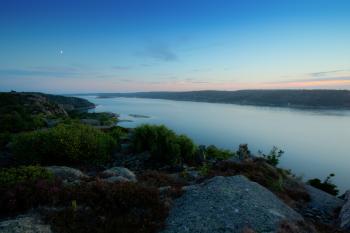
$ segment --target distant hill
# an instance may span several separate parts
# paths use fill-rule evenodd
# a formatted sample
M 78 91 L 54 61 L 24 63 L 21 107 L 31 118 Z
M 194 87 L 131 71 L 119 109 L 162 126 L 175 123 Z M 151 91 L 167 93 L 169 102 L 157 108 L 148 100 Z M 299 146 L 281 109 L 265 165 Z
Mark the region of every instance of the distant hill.
M 8 92 L 4 93 L 0 93 L 0 132 L 17 132 L 36 129 L 45 125 L 45 119 L 69 116 L 67 112 L 75 110 L 82 110 L 95 107 L 94 104 L 84 99 L 73 97 L 69 97 L 45 94 L 41 93 Z
M 350 109 L 350 91 L 346 90 L 241 90 L 237 91 L 200 91 L 178 92 L 148 92 L 126 93 L 108 93 L 98 94 L 98 98 L 129 97 L 176 100 L 183 101 L 192 101 L 216 103 L 224 103 L 245 105 L 268 106 L 284 107 L 307 108 L 343 109 Z

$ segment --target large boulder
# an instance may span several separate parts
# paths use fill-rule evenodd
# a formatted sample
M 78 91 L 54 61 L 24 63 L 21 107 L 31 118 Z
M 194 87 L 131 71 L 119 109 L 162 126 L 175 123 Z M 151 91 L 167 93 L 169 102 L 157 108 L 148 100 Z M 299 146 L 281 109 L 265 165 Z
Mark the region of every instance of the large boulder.
M 110 182 L 117 181 L 126 181 L 135 182 L 137 181 L 136 176 L 133 172 L 126 168 L 122 167 L 112 167 L 102 172 L 102 175 L 106 177 L 107 177 L 106 181 L 112 181 Z
M 218 232 L 235 233 L 240 233 L 245 229 L 249 228 L 257 232 L 276 232 L 282 221 L 303 221 L 303 218 L 296 212 L 281 201 L 271 192 L 262 186 L 250 180 L 243 176 L 237 176 L 225 177 L 217 176 L 201 184 L 185 187 L 185 193 L 179 198 L 174 200 L 174 204 L 166 221 L 166 226 L 162 233 L 175 233 L 179 232 L 204 233 L 214 233 Z
M 68 182 L 79 182 L 81 179 L 89 177 L 82 172 L 80 170 L 69 167 L 63 166 L 49 166 L 45 168 L 47 169 L 47 170 L 54 174 L 54 176 L 61 178 L 63 181 Z
M 345 193 L 345 201 L 346 201 L 341 210 L 339 216 L 340 227 L 347 230 L 350 230 L 350 190 Z
M 0 232 L 3 233 L 52 233 L 50 226 L 42 222 L 38 215 L 20 215 L 13 219 L 5 220 L 1 222 L 0 223 Z
M 310 196 L 310 200 L 307 205 L 302 211 L 304 216 L 311 218 L 324 223 L 333 224 L 336 217 L 336 211 L 344 205 L 344 200 L 343 200 L 314 187 L 309 185 L 304 185 L 305 189 Z

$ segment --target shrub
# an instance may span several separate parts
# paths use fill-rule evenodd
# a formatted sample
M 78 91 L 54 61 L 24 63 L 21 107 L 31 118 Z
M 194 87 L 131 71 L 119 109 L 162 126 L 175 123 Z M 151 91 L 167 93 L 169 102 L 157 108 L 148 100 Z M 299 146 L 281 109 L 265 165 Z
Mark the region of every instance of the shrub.
M 9 168 L 0 170 L 0 211 L 0 217 L 12 216 L 42 204 L 52 203 L 58 199 L 59 190 L 61 189 L 61 183 L 53 178 L 53 175 L 44 168 L 36 166 L 23 166 L 16 168 Z
M 179 146 L 180 150 L 180 155 L 184 162 L 191 163 L 194 161 L 195 157 L 195 153 L 197 148 L 196 146 L 190 138 L 185 135 L 179 135 L 177 138 L 177 142 Z
M 154 187 L 173 186 L 179 187 L 184 185 L 187 184 L 183 181 L 175 178 L 166 173 L 161 172 L 153 170 L 147 170 L 138 175 L 138 181 L 144 184 L 148 187 Z
M 42 115 L 32 115 L 25 112 L 19 110 L 19 111 L 6 112 L 0 116 L 0 132 L 10 132 L 14 133 L 38 129 L 43 127 L 47 125 L 46 124 Z
M 319 179 L 318 178 L 312 179 L 310 179 L 307 183 L 312 186 L 324 191 L 332 195 L 334 195 L 336 196 L 339 192 L 336 185 L 332 183 L 331 178 L 335 176 L 332 172 L 330 175 L 326 177 L 326 178 L 323 182 Z
M 13 168 L 4 168 L 0 169 L 0 187 L 8 187 L 19 183 L 37 181 L 35 180 L 42 179 L 52 180 L 53 176 L 49 171 L 42 167 L 38 166 L 19 166 L 21 167 Z
M 34 164 L 57 165 L 62 164 L 66 165 L 85 164 L 101 164 L 108 161 L 111 157 L 111 154 L 116 142 L 112 137 L 95 128 L 89 126 L 78 124 L 62 124 L 50 129 L 25 133 L 19 135 L 14 139 L 13 150 L 15 157 L 19 162 L 27 164 Z
M 211 168 L 212 167 L 208 164 L 205 163 L 199 167 L 199 171 L 202 176 L 206 176 L 208 175 Z
M 277 166 L 279 162 L 279 160 L 282 156 L 284 153 L 284 151 L 279 149 L 278 148 L 274 146 L 271 150 L 269 154 L 268 155 L 262 154 L 263 157 L 270 165 Z M 260 151 L 259 153 L 261 153 Z
M 1 195 L 0 196 L 0 217 L 5 217 L 17 215 L 40 205 L 51 205 L 58 202 L 60 195 L 62 195 L 62 184 L 60 181 L 56 180 L 38 179 L 40 180 L 18 183 L 13 186 L 4 188 L 5 187 L 0 188 Z
M 220 149 L 213 145 L 209 145 L 211 146 L 206 147 L 206 155 L 208 159 L 213 159 L 224 160 L 229 158 L 236 155 L 235 154 L 235 153 L 228 150 Z
M 107 130 L 106 133 L 108 134 L 114 139 L 118 142 L 120 142 L 121 138 L 127 134 L 123 128 L 115 126 L 116 127 L 113 127 Z
M 91 233 L 108 232 L 141 233 L 155 232 L 160 229 L 167 215 L 167 210 L 160 199 L 157 188 L 149 188 L 132 183 L 115 183 L 113 184 L 101 182 L 94 183 L 73 187 L 66 193 L 69 194 L 66 198 L 65 203 L 66 208 L 49 214 L 47 218 L 55 232 Z
M 136 128 L 135 127 L 132 137 L 132 147 L 134 151 L 138 153 L 145 151 L 149 151 L 153 160 L 160 163 L 171 164 L 176 164 L 185 161 L 189 162 L 193 157 L 195 150 L 195 146 L 191 140 L 187 137 L 183 135 L 179 136 L 177 135 L 171 130 L 162 125 L 159 126 L 155 125 L 142 125 Z

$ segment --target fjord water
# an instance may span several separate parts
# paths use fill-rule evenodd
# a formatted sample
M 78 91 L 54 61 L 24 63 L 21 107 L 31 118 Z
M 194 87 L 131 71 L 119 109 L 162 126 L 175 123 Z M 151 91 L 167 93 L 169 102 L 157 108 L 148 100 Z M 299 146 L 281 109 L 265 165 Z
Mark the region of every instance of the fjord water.
M 134 127 L 142 123 L 163 124 L 179 133 L 188 135 L 198 144 L 213 144 L 219 147 L 236 150 L 241 143 L 248 143 L 250 150 L 254 153 L 260 150 L 267 154 L 274 145 L 286 152 L 281 159 L 281 166 L 290 169 L 297 175 L 302 175 L 306 179 L 317 177 L 322 179 L 332 172 L 336 174 L 334 181 L 342 191 L 350 188 L 350 111 L 310 110 L 301 110 L 286 108 L 245 106 L 229 104 L 203 103 L 152 99 L 130 98 L 116 98 L 100 99 L 93 96 L 84 97 L 97 105 L 95 112 L 107 111 L 120 114 L 120 120 L 132 120 L 132 122 L 126 121 L 117 124 L 127 127 Z M 149 118 L 133 117 L 128 115 L 135 114 L 149 116 Z

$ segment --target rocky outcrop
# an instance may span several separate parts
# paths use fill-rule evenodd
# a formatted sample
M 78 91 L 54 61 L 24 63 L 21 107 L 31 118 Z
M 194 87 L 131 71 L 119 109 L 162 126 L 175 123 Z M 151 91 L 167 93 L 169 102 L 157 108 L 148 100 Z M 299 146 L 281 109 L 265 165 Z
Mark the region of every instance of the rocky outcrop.
M 127 182 L 127 181 L 131 182 L 135 182 L 137 181 L 136 176 L 133 172 L 126 168 L 122 167 L 112 167 L 102 172 L 102 175 L 107 178 L 104 180 L 111 182 Z
M 344 197 L 345 195 L 344 201 L 345 199 L 345 203 L 342 208 L 339 215 L 339 219 L 340 227 L 347 230 L 350 230 L 350 190 L 349 190 L 345 193 Z
M 241 144 L 240 143 L 239 148 L 237 152 L 238 158 L 241 160 L 245 160 L 251 157 L 249 156 L 251 155 L 249 150 L 248 148 L 248 144 Z
M 166 221 L 166 226 L 162 233 L 175 233 L 179 232 L 204 233 L 226 232 L 229 233 L 241 232 L 245 229 L 249 228 L 257 232 L 276 232 L 281 222 L 285 220 L 294 221 L 304 221 L 300 215 L 278 199 L 275 195 L 265 188 L 258 184 L 249 180 L 243 176 L 237 176 L 225 177 L 217 176 L 201 184 L 185 187 L 185 192 L 182 196 L 174 201 L 174 204 Z
M 323 191 L 309 185 L 305 185 L 305 189 L 310 196 L 310 200 L 307 205 L 302 211 L 303 215 L 306 217 L 311 218 L 317 221 L 330 224 L 333 224 L 336 217 L 336 212 L 344 203 L 344 201 L 337 197 L 329 194 Z
M 50 226 L 43 223 L 39 217 L 40 216 L 34 215 L 20 215 L 13 219 L 11 219 L 0 222 L 0 232 L 3 233 L 52 233 Z
M 69 167 L 63 166 L 49 166 L 45 168 L 52 173 L 53 173 L 53 175 L 62 179 L 63 181 L 68 182 L 79 182 L 79 180 L 89 177 L 82 172 L 80 170 Z
M 63 107 L 57 104 L 50 101 L 46 98 L 44 94 L 38 93 L 29 93 L 13 92 L 8 93 L 0 93 L 0 101 L 1 105 L 0 110 L 1 113 L 9 113 L 9 110 L 14 109 L 16 112 L 16 107 L 20 108 L 28 114 L 35 115 L 39 114 L 43 114 L 47 116 L 67 116 L 67 113 Z

